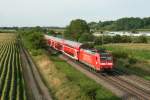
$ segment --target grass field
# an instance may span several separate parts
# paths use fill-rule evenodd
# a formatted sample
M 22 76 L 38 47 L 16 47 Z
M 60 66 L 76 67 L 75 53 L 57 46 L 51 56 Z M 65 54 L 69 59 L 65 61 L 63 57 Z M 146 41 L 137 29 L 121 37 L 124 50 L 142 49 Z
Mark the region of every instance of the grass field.
M 146 60 L 150 60 L 150 44 L 109 44 L 104 46 L 110 50 L 114 51 L 121 50 L 126 52 L 130 55 L 128 56 L 131 56 L 138 59 Z
M 116 67 L 121 69 L 123 70 L 127 70 L 127 71 L 138 75 L 148 80 L 150 80 L 150 44 L 107 44 L 103 46 L 105 48 L 111 51 L 112 51 L 114 58 L 115 56 L 116 62 Z
M 0 100 L 26 100 L 26 98 L 25 87 L 23 78 L 22 73 L 20 57 L 19 51 L 19 47 L 17 43 L 16 35 L 11 33 L 0 33 Z
M 64 29 L 60 29 L 54 28 L 56 29 L 52 28 L 49 28 L 49 30 L 52 30 L 56 32 L 64 32 L 66 30 Z
M 150 29 L 137 29 L 137 31 L 148 32 L 146 31 L 150 32 Z
M 54 99 L 59 100 L 117 100 L 120 99 L 113 94 L 91 79 L 90 79 L 86 76 L 74 68 L 65 61 L 61 59 L 55 55 L 50 55 L 49 54 L 45 53 L 46 54 L 42 53 L 44 54 L 34 57 L 36 62 L 39 64 L 38 68 L 45 82 L 50 89 L 51 92 L 54 98 Z M 49 58 L 48 56 L 46 55 L 49 55 Z
M 10 29 L 12 30 L 8 29 L 0 29 L 0 33 L 15 33 L 17 31 L 14 29 Z

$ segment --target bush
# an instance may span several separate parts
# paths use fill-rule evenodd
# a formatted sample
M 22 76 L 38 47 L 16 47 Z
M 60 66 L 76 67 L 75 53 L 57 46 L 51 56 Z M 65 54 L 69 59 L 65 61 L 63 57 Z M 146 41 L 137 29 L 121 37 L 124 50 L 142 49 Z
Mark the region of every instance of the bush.
M 94 42 L 96 45 L 107 44 L 108 43 L 112 43 L 113 40 L 111 36 L 101 36 L 99 37 L 95 37 Z
M 55 31 L 54 30 L 50 30 L 46 33 L 49 35 L 56 36 L 57 35 Z
M 119 35 L 115 35 L 117 36 L 113 36 L 113 42 L 116 43 L 120 43 L 122 39 L 123 38 Z
M 137 37 L 134 42 L 135 43 L 148 43 L 148 41 L 147 37 L 142 35 L 142 36 Z
M 129 60 L 128 60 L 130 64 L 134 64 L 138 61 L 137 60 L 136 58 L 129 58 Z
M 122 39 L 119 41 L 122 43 L 131 43 L 132 41 L 131 37 L 129 36 L 124 35 L 123 37 L 122 35 Z
M 124 51 L 116 51 L 112 52 L 112 53 L 115 58 L 128 58 L 128 53 L 127 53 Z
M 102 37 L 95 37 L 94 42 L 95 45 L 102 45 Z
M 112 43 L 113 40 L 111 36 L 103 36 L 103 44 Z
M 127 68 L 131 67 L 130 64 L 125 64 L 124 68 L 125 67 Z

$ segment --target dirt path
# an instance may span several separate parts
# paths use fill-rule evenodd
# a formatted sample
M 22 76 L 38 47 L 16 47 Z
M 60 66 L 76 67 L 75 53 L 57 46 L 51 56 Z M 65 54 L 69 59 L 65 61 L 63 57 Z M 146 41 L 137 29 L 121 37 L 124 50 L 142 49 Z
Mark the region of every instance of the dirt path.
M 43 82 L 37 69 L 35 65 L 32 60 L 27 51 L 22 48 L 21 49 L 20 51 L 21 53 L 22 67 L 23 71 L 23 75 L 25 80 L 26 86 L 28 90 L 27 91 L 28 99 L 31 100 L 52 100 L 52 98 L 51 97 L 48 89 Z

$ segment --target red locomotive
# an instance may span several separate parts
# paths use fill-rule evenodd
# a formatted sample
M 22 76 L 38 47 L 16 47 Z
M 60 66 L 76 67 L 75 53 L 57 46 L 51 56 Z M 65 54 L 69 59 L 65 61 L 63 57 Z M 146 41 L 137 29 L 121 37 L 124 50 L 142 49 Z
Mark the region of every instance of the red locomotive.
M 73 59 L 77 60 L 89 66 L 90 67 L 91 67 L 97 71 L 107 70 L 111 70 L 113 67 L 113 62 L 112 55 L 108 52 L 104 50 L 99 50 L 95 49 L 85 48 L 84 44 L 77 42 L 63 39 L 47 35 L 45 35 L 45 39 L 46 39 L 49 46 L 57 50 L 62 52 L 66 55 L 72 58 Z

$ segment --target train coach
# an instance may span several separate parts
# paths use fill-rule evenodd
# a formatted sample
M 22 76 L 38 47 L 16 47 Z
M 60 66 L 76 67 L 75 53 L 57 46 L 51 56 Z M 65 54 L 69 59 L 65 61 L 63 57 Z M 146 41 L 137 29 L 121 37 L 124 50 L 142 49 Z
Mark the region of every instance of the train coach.
M 55 37 L 47 35 L 45 35 L 45 39 L 46 39 L 48 45 L 53 48 L 59 51 L 60 51 L 71 58 L 79 61 L 80 62 L 81 62 L 87 65 L 97 71 L 109 70 L 113 69 L 113 61 L 111 53 L 109 53 L 109 52 L 105 50 L 101 50 L 90 48 L 86 48 L 85 44 L 80 43 L 78 42 L 67 40 L 60 38 Z
M 62 50 L 63 48 L 63 39 L 54 37 L 53 36 L 45 35 L 45 39 L 46 39 L 48 45 L 56 50 L 60 51 L 64 51 Z

